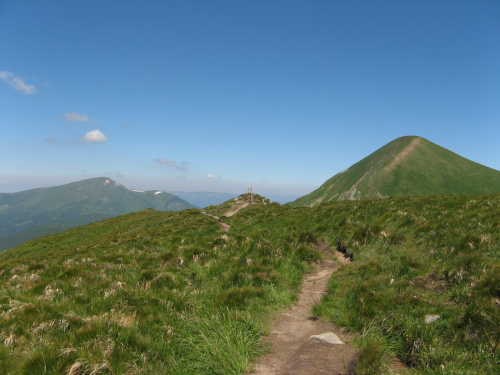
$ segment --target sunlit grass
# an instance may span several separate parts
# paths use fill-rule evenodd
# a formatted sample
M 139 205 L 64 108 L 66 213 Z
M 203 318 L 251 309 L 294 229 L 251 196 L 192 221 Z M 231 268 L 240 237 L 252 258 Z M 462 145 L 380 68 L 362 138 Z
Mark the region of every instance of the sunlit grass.
M 122 216 L 32 241 L 0 254 L 0 373 L 84 374 L 89 373 L 143 374 L 154 373 L 243 373 L 251 368 L 253 359 L 262 349 L 258 341 L 265 332 L 272 312 L 294 302 L 304 274 L 320 256 L 313 246 L 321 237 L 335 248 L 340 239 L 353 255 L 354 262 L 341 267 L 329 282 L 329 292 L 313 313 L 358 333 L 357 344 L 360 350 L 358 373 L 374 373 L 386 371 L 390 355 L 397 355 L 401 361 L 425 374 L 458 373 L 496 374 L 499 368 L 500 312 L 500 198 L 499 194 L 479 196 L 444 196 L 330 203 L 314 208 L 292 208 L 270 203 L 250 205 L 227 220 L 232 224 L 229 233 L 223 232 L 217 220 L 196 209 L 175 213 L 147 211 Z M 424 322 L 429 315 L 440 315 L 431 323 Z
M 303 274 L 315 251 L 311 248 L 292 246 L 286 250 L 295 257 L 278 256 L 274 250 L 282 245 L 279 238 L 263 237 L 261 233 L 223 233 L 217 221 L 195 209 L 177 213 L 147 211 L 122 216 L 30 242 L 0 255 L 0 367 L 3 373 L 91 374 L 108 373 L 243 373 L 260 350 L 259 338 L 272 311 L 290 304 L 294 299 Z

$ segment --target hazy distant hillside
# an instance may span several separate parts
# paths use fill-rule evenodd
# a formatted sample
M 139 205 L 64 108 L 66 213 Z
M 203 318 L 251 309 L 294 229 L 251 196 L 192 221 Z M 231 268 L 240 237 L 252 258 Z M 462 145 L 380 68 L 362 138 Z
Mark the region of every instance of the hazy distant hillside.
M 148 208 L 165 211 L 177 211 L 190 208 L 195 208 L 195 206 L 171 194 L 159 191 L 136 191 L 128 189 L 122 185 L 108 178 L 94 178 L 55 187 L 36 189 L 15 193 L 5 193 L 0 195 L 0 251 L 13 246 L 26 240 L 76 226 L 131 212 L 138 211 Z
M 239 195 L 235 194 L 228 193 L 210 192 L 188 192 L 170 191 L 170 193 L 200 208 L 204 208 L 208 206 L 220 204 L 230 199 L 235 198 Z
M 315 191 L 291 203 L 292 206 L 310 206 L 330 201 L 354 200 L 406 196 L 420 196 L 442 194 L 479 194 L 500 192 L 500 172 L 471 161 L 460 156 L 421 137 L 407 136 L 394 140 L 344 171 L 339 173 L 327 181 Z
M 170 191 L 170 193 L 183 199 L 193 204 L 198 207 L 203 208 L 214 205 L 218 205 L 238 196 L 238 194 L 225 193 L 213 192 L 188 192 Z M 300 197 L 300 195 L 291 195 L 269 194 L 265 194 L 271 201 L 276 202 L 283 204 L 294 200 Z

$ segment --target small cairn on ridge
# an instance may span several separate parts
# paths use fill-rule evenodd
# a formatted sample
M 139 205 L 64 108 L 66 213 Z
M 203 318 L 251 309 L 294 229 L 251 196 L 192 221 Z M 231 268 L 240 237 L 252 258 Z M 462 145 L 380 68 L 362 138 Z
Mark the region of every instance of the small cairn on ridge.
M 271 204 L 271 203 L 270 199 L 261 196 L 255 193 L 244 193 L 246 194 L 242 194 L 235 200 L 238 202 L 246 202 L 256 204 L 262 204 L 266 205 L 267 204 Z M 252 199 L 253 197 L 253 201 L 252 203 Z

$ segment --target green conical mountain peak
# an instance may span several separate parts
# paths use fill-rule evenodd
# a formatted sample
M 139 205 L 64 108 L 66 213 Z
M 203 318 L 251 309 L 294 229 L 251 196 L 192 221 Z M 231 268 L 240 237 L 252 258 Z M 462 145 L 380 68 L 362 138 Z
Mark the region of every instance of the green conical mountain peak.
M 500 172 L 471 161 L 456 154 L 421 137 L 413 136 L 405 136 L 392 141 L 344 171 L 339 173 L 328 180 L 320 187 L 311 193 L 292 202 L 291 206 L 312 206 L 329 201 L 354 200 L 406 196 L 419 196 L 445 194 L 478 194 L 496 192 L 500 192 Z

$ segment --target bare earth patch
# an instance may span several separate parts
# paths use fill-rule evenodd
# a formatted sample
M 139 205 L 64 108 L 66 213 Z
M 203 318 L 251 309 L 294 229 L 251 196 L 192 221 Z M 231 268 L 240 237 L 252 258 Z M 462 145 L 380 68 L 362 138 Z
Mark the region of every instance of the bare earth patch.
M 229 211 L 224 214 L 225 216 L 230 217 L 237 213 L 240 210 L 244 208 L 250 204 L 247 202 L 239 202 Z
M 389 165 L 385 167 L 385 171 L 390 171 L 402 160 L 409 154 L 410 154 L 417 145 L 421 142 L 422 138 L 416 138 L 400 153 L 399 153 Z

